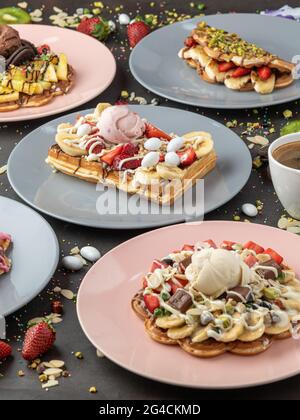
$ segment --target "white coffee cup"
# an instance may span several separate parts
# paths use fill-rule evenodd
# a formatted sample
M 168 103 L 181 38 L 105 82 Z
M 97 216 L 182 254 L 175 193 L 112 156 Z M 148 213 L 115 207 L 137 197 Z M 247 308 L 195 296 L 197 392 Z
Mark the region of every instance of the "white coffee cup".
M 275 190 L 282 204 L 285 208 L 289 215 L 296 219 L 300 219 L 300 170 L 288 167 L 277 161 L 273 156 L 273 152 L 280 146 L 289 143 L 295 142 L 300 140 L 300 132 L 283 136 L 274 141 L 270 146 L 268 152 L 271 175 Z

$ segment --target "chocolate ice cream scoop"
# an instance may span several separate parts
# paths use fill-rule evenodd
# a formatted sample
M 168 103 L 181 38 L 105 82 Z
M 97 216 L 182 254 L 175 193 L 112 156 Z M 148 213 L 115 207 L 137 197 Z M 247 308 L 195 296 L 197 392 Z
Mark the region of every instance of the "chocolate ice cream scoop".
M 11 27 L 7 25 L 0 25 L 0 55 L 4 56 L 6 59 L 19 48 L 22 44 L 21 40 L 17 31 Z
M 6 63 L 6 67 L 8 68 L 11 64 L 16 65 L 16 66 L 24 63 L 27 61 L 32 60 L 37 53 L 37 51 L 34 45 L 28 41 L 24 40 L 21 40 L 21 46 L 16 50 L 7 58 Z

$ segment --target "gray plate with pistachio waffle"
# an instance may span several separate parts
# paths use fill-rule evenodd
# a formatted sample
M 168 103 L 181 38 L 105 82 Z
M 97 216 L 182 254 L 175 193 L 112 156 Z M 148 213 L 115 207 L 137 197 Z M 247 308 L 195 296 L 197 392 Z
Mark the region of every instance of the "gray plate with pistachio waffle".
M 300 26 L 298 22 L 283 18 L 252 14 L 223 14 L 200 17 L 171 25 L 155 31 L 142 40 L 134 49 L 130 58 L 130 68 L 135 78 L 146 88 L 163 97 L 182 103 L 202 107 L 231 109 L 254 108 L 284 103 L 300 98 L 300 81 L 296 80 L 287 87 L 275 90 L 271 93 L 262 95 L 252 91 L 237 91 L 226 88 L 223 84 L 213 84 L 206 82 L 199 77 L 196 70 L 188 66 L 178 55 L 179 50 L 184 46 L 184 41 L 200 20 L 204 20 L 209 25 L 217 28 L 236 33 L 246 40 L 253 43 L 287 61 L 292 61 L 293 57 L 300 55 L 299 47 L 297 41 L 300 37 Z

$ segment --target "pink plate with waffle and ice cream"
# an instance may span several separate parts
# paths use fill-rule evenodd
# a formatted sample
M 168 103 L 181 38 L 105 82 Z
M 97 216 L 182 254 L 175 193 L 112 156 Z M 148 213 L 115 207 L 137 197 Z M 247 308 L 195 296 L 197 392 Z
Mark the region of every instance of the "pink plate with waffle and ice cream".
M 171 250 L 181 249 L 182 244 L 193 244 L 210 238 L 219 245 L 226 238 L 243 244 L 250 239 L 264 247 L 271 247 L 284 257 L 286 263 L 294 269 L 298 279 L 300 274 L 300 265 L 298 253 L 300 242 L 300 237 L 282 230 L 262 225 L 223 221 L 212 221 L 177 225 L 155 230 L 136 237 L 115 248 L 100 259 L 88 273 L 82 283 L 78 294 L 77 309 L 80 323 L 85 333 L 94 346 L 102 351 L 107 357 L 120 366 L 144 377 L 170 384 L 198 388 L 236 388 L 253 386 L 278 381 L 300 373 L 300 341 L 293 338 L 282 340 L 275 340 L 270 348 L 264 352 L 250 357 L 246 357 L 228 353 L 209 359 L 197 358 L 183 351 L 177 346 L 163 345 L 154 341 L 145 333 L 143 323 L 131 309 L 131 300 L 136 291 L 141 288 L 141 280 L 149 268 L 151 261 L 169 254 Z
M 114 78 L 116 71 L 116 63 L 114 57 L 108 48 L 103 44 L 94 38 L 73 30 L 44 25 L 15 25 L 14 28 L 18 31 L 21 38 L 31 42 L 36 46 L 47 45 L 57 54 L 63 53 L 67 56 L 68 62 L 73 68 L 75 73 L 74 84 L 67 94 L 54 97 L 52 101 L 44 105 L 26 108 L 26 107 L 4 112 L 0 112 L 0 122 L 25 121 L 58 114 L 77 107 L 91 100 L 99 95 L 110 85 Z

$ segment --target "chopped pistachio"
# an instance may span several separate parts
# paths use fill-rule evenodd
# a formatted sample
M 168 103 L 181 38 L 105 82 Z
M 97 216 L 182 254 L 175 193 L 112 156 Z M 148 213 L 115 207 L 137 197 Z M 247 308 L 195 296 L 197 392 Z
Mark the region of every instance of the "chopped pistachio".
M 292 111 L 288 109 L 287 109 L 283 112 L 283 116 L 287 119 L 292 117 L 293 115 Z

